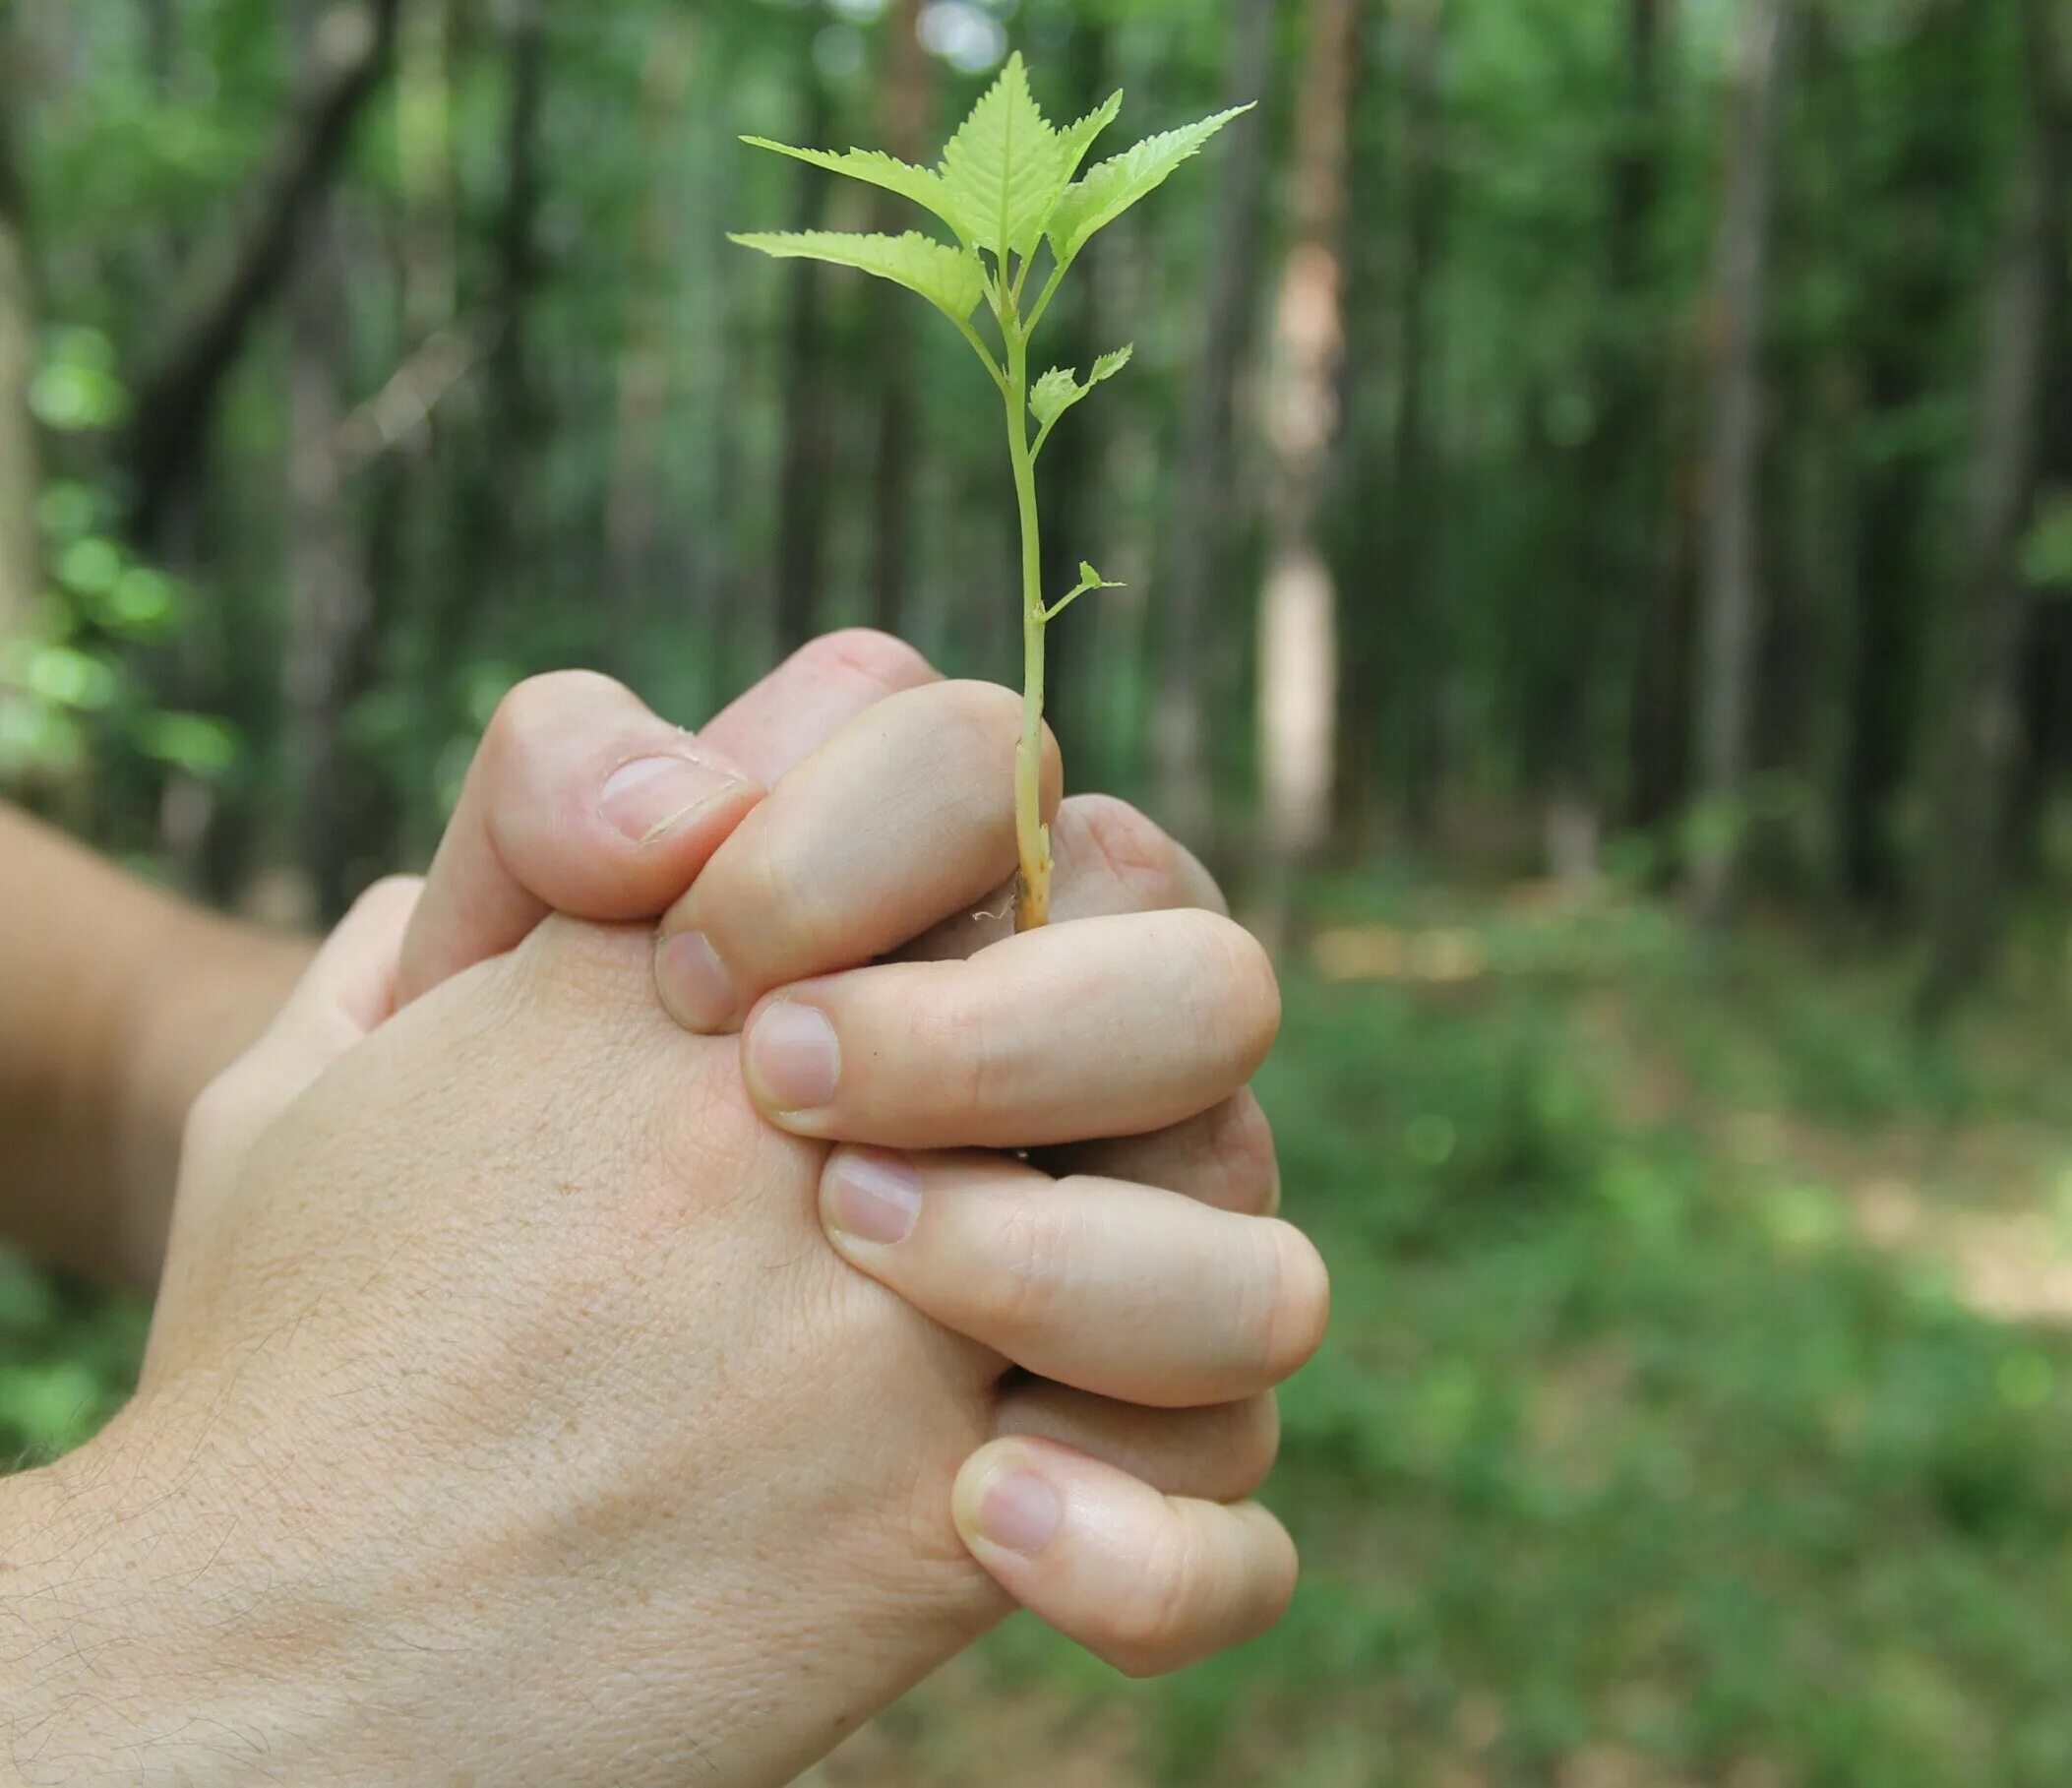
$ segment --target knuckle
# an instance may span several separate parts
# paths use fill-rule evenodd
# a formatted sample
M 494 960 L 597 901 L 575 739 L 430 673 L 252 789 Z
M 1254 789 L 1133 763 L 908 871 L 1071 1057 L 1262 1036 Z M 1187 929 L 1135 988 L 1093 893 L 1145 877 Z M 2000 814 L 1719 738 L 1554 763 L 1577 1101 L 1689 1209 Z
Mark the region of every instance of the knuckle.
M 1279 1208 L 1281 1189 L 1277 1150 L 1271 1123 L 1255 1095 L 1247 1089 L 1225 1103 L 1212 1117 L 1207 1144 L 1214 1170 L 1224 1183 L 1230 1206 L 1256 1215 L 1271 1215 Z
M 917 704 L 928 706 L 932 732 L 946 763 L 996 766 L 1006 762 L 1018 740 L 1021 699 L 1004 686 L 972 680 L 956 680 L 936 684 L 907 698 Z
M 242 1072 L 242 1064 L 234 1064 L 204 1086 L 187 1111 L 182 1132 L 182 1159 L 188 1161 L 213 1159 L 236 1143 L 250 1128 L 254 1104 L 249 1074 Z
M 992 1108 L 1001 1075 L 997 1034 L 985 1000 L 970 986 L 964 963 L 935 964 L 921 994 L 909 1007 L 915 1046 L 906 1054 L 915 1088 L 927 1087 L 927 1096 L 947 1123 L 977 1124 Z
M 1249 1496 L 1256 1492 L 1269 1476 L 1278 1458 L 1281 1430 L 1277 1399 L 1270 1391 L 1228 1406 L 1229 1432 L 1223 1451 L 1231 1474 L 1230 1496 Z
M 584 670 L 560 670 L 531 676 L 515 685 L 500 701 L 485 735 L 484 748 L 493 769 L 522 764 L 539 738 L 566 727 L 572 709 L 591 703 L 626 699 L 625 687 L 601 673 Z
M 1174 1654 L 1186 1651 L 1194 1616 L 1204 1560 L 1195 1525 L 1176 1511 L 1162 1521 L 1140 1558 L 1136 1593 L 1124 1599 L 1116 1614 L 1113 1636 L 1119 1650 L 1118 1667 L 1129 1676 L 1152 1675 L 1170 1667 Z
M 1277 974 L 1264 945 L 1235 921 L 1204 911 L 1188 912 L 1197 972 L 1192 980 L 1213 1008 L 1200 1016 L 1211 1024 L 1210 1034 L 1223 1038 L 1249 1075 L 1269 1053 L 1281 1025 L 1282 1006 Z
M 1011 1343 L 1050 1332 L 1066 1306 L 1074 1251 L 1070 1223 L 1060 1222 L 1058 1208 L 1051 1200 L 1015 1195 L 1004 1200 L 986 1243 L 986 1258 L 975 1276 L 975 1286 L 996 1335 Z
M 1263 1245 L 1270 1249 L 1272 1293 L 1262 1327 L 1264 1342 L 1260 1355 L 1271 1382 L 1279 1382 L 1300 1369 L 1317 1352 L 1327 1327 L 1330 1300 L 1328 1269 L 1314 1245 L 1299 1230 L 1278 1219 L 1263 1219 Z
M 1108 795 L 1073 796 L 1061 813 L 1061 824 L 1071 826 L 1090 853 L 1136 905 L 1149 909 L 1170 905 L 1179 897 L 1178 851 L 1169 835 L 1137 808 Z
M 872 629 L 859 627 L 838 630 L 812 641 L 797 652 L 793 662 L 853 674 L 889 692 L 903 691 L 933 681 L 938 674 L 922 652 L 893 636 Z

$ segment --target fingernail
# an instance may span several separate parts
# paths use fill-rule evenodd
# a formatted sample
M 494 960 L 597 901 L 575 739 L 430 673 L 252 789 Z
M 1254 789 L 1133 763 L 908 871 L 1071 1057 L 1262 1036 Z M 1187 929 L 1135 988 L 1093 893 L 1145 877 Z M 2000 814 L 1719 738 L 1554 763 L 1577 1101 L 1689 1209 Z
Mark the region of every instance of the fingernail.
M 599 797 L 602 814 L 623 834 L 640 845 L 651 844 L 739 781 L 738 777 L 701 762 L 679 756 L 656 756 L 638 759 L 615 770 L 602 786 Z
M 715 1031 L 726 1025 L 736 1010 L 737 996 L 726 966 L 702 932 L 691 931 L 676 934 L 662 944 L 657 956 L 656 971 L 658 987 L 666 1009 L 684 1027 L 698 1031 Z
M 824 1207 L 831 1229 L 869 1243 L 888 1245 L 904 1241 L 914 1227 L 922 1201 L 919 1175 L 905 1158 L 887 1151 L 841 1150 L 830 1160 L 824 1184 Z
M 998 1474 L 986 1486 L 979 1501 L 976 1521 L 980 1537 L 994 1545 L 1017 1554 L 1030 1555 L 1040 1552 L 1054 1539 L 1062 1519 L 1061 1500 L 1049 1482 L 1033 1470 L 1015 1466 Z
M 821 1010 L 793 1000 L 779 1000 L 765 1007 L 753 1023 L 747 1045 L 747 1072 L 769 1105 L 784 1113 L 815 1110 L 831 1102 L 839 1075 L 839 1044 L 830 1021 Z

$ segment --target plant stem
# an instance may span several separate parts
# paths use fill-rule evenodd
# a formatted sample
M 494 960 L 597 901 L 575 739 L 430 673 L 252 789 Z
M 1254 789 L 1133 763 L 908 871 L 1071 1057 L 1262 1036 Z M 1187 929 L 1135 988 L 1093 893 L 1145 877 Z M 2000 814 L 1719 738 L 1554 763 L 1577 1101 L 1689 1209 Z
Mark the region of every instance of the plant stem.
M 1028 931 L 1048 922 L 1052 867 L 1049 831 L 1041 820 L 1040 789 L 1045 671 L 1046 617 L 1041 585 L 1041 549 L 1033 456 L 1028 431 L 1027 406 L 1028 340 L 1018 319 L 1008 312 L 1001 317 L 1009 356 L 1005 387 L 1010 453 L 1017 498 L 1022 546 L 1022 593 L 1025 675 L 1022 728 L 1015 761 L 1015 818 L 1020 876 L 1016 898 L 1016 931 Z

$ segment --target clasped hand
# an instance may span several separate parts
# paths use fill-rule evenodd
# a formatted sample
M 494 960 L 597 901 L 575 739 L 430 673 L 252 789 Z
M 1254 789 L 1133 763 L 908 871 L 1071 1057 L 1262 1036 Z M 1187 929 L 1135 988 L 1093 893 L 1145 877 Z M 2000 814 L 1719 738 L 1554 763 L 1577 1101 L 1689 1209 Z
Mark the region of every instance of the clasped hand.
M 1317 1345 L 1326 1290 L 1314 1249 L 1279 1219 L 1271 1138 L 1247 1086 L 1278 1023 L 1272 968 L 1188 855 L 1119 802 L 1079 798 L 1056 808 L 1057 925 L 1009 937 L 1011 696 L 942 680 L 888 641 L 845 635 L 810 648 L 693 740 L 600 678 L 562 675 L 520 688 L 492 726 L 428 882 L 381 884 L 335 932 L 265 1040 L 207 1092 L 191 1121 L 168 1263 L 138 1398 L 99 1440 L 60 1466 L 43 1569 L 93 1582 L 129 1698 L 48 1724 L 49 1779 L 443 1783 L 783 1781 L 1020 1602 L 1127 1671 L 1161 1671 L 1251 1635 L 1278 1618 L 1294 1583 L 1288 1536 L 1250 1497 L 1276 1447 L 1270 1390 Z M 66 1543 L 88 1527 L 101 1536 L 84 1572 Z

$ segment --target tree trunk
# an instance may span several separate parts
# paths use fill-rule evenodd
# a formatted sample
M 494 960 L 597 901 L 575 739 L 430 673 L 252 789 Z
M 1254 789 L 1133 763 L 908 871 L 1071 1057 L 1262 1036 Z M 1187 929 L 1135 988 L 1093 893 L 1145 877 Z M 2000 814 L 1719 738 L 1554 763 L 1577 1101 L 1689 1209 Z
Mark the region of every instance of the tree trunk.
M 872 614 L 875 625 L 891 634 L 900 631 L 912 569 L 911 521 L 915 445 L 914 366 L 909 296 L 880 281 L 872 287 L 873 333 L 879 392 L 872 498 L 875 539 L 872 572 Z M 928 159 L 933 65 L 918 36 L 923 0 L 894 0 L 885 17 L 881 131 L 884 149 L 903 159 L 917 163 Z M 910 218 L 892 194 L 880 197 L 877 229 L 895 234 L 910 226 Z
M 613 468 L 606 521 L 614 656 L 621 674 L 632 675 L 637 666 L 648 590 L 655 580 L 655 546 L 660 501 L 663 429 L 670 400 L 674 362 L 671 323 L 677 197 L 667 176 L 666 146 L 683 110 L 694 66 L 696 17 L 673 12 L 656 26 L 649 41 L 640 104 L 640 138 L 647 184 L 641 198 L 631 291 L 618 370 Z
M 1225 624 L 1234 530 L 1232 526 L 1237 392 L 1250 357 L 1253 290 L 1264 217 L 1270 143 L 1274 31 L 1281 11 L 1276 0 L 1232 0 L 1225 107 L 1256 100 L 1261 108 L 1232 133 L 1218 182 L 1202 346 L 1183 409 L 1179 471 L 1164 560 L 1165 574 L 1150 613 L 1159 647 L 1153 700 L 1153 752 L 1162 821 L 1180 838 L 1206 843 L 1213 821 L 1209 629 Z
M 2030 599 L 2017 561 L 2018 544 L 2037 496 L 2051 313 L 2062 302 L 2067 236 L 2064 213 L 2067 94 L 2056 0 L 2024 0 L 2022 16 L 2030 115 L 1999 263 L 1988 299 L 1973 455 L 1969 528 L 1948 723 L 1940 760 L 1927 894 L 1928 962 L 1920 993 L 1920 1013 L 1931 1020 L 1942 1016 L 1982 970 L 1996 933 L 2009 796 L 2021 753 L 2020 701 L 2021 647 Z
M 1399 174 L 1400 217 L 1392 278 L 1383 301 L 1394 324 L 1393 367 L 1394 415 L 1373 486 L 1386 489 L 1385 502 L 1364 506 L 1358 568 L 1364 580 L 1343 620 L 1344 650 L 1338 697 L 1335 806 L 1341 835 L 1358 849 L 1370 843 L 1382 802 L 1382 691 L 1390 691 L 1401 731 L 1404 809 L 1413 833 L 1427 836 L 1434 828 L 1441 768 L 1441 638 L 1424 588 L 1434 483 L 1429 462 L 1427 415 L 1432 352 L 1431 273 L 1437 253 L 1440 207 L 1437 144 L 1440 61 L 1445 24 L 1445 0 L 1399 0 L 1394 11 L 1402 82 L 1394 153 Z
M 35 355 L 33 291 L 26 240 L 25 210 L 13 160 L 8 94 L 0 88 L 0 644 L 18 635 L 28 625 L 40 589 L 39 541 L 36 515 L 39 468 L 36 433 L 29 400 Z M 0 702 L 9 699 L 0 687 Z
M 1700 795 L 1708 810 L 1691 865 L 1695 912 L 1709 924 L 1729 917 L 1737 891 L 1755 695 L 1755 676 L 1761 620 L 1758 493 L 1761 455 L 1762 352 L 1767 314 L 1769 254 L 1775 179 L 1777 122 L 1791 0 L 1749 0 L 1740 51 L 1713 293 L 1714 368 L 1707 472 L 1696 752 Z
M 290 283 L 288 401 L 289 414 L 288 637 L 283 665 L 283 702 L 289 745 L 298 863 L 307 878 L 314 917 L 327 922 L 341 913 L 350 894 L 348 777 L 339 733 L 372 606 L 367 569 L 346 497 L 339 442 L 347 338 L 342 298 L 347 272 L 332 199 L 319 194 L 304 212 L 300 252 Z M 313 55 L 318 23 L 306 9 L 302 18 L 306 44 Z
M 1297 116 L 1293 241 L 1279 282 L 1268 375 L 1267 423 L 1272 462 L 1269 502 L 1269 557 L 1260 609 L 1260 755 L 1271 923 L 1284 916 L 1289 873 L 1320 851 L 1330 827 L 1337 683 L 1337 591 L 1320 537 L 1320 514 L 1339 432 L 1338 371 L 1344 343 L 1343 252 L 1351 98 L 1363 9 L 1357 0 L 1310 0 L 1309 44 Z
M 1581 461 L 1582 586 L 1577 592 L 1577 625 L 1563 657 L 1574 673 L 1565 721 L 1551 742 L 1554 806 L 1588 813 L 1599 826 L 1617 790 L 1616 759 L 1609 753 L 1615 713 L 1641 692 L 1647 653 L 1671 643 L 1657 641 L 1666 604 L 1661 525 L 1670 487 L 1661 470 L 1665 444 L 1663 345 L 1653 307 L 1656 295 L 1650 246 L 1662 184 L 1660 71 L 1664 0 L 1626 0 L 1626 81 L 1618 140 L 1608 160 L 1609 223 L 1605 245 L 1606 317 L 1594 350 L 1601 410 Z M 1679 725 L 1687 695 L 1687 671 L 1670 687 Z
M 831 447 L 822 303 L 823 282 L 819 264 L 802 258 L 788 265 L 784 358 L 784 443 L 779 472 L 775 624 L 778 654 L 794 651 L 812 639 L 821 610 Z M 803 76 L 811 97 L 805 143 L 823 147 L 832 124 L 827 89 L 808 53 Z M 820 227 L 824 181 L 812 170 L 800 169 L 794 228 L 803 231 Z
M 209 426 L 218 395 L 252 325 L 291 274 L 302 219 L 330 182 L 364 106 L 376 89 L 394 40 L 401 0 L 370 0 L 364 8 L 334 7 L 322 14 L 311 34 L 310 73 L 280 144 L 256 183 L 242 231 L 225 249 L 198 303 L 173 325 L 166 353 L 141 383 L 124 456 L 131 482 L 131 532 L 148 547 L 156 542 L 173 496 L 199 460 L 198 442 Z

